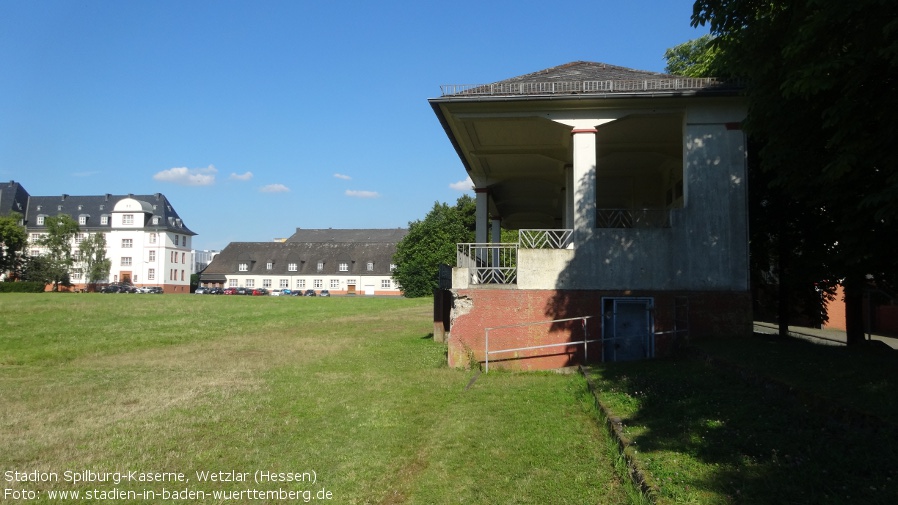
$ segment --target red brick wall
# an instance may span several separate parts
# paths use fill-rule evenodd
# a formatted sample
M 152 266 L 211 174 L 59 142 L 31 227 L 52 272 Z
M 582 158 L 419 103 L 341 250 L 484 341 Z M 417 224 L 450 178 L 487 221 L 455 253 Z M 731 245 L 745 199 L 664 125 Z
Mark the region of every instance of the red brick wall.
M 453 290 L 454 296 L 448 341 L 449 366 L 459 367 L 485 362 L 485 329 L 586 316 L 591 316 L 585 327 L 578 321 L 495 329 L 489 332 L 490 350 L 544 345 L 584 340 L 585 330 L 591 339 L 601 339 L 601 301 L 603 297 L 654 297 L 654 328 L 656 332 L 655 355 L 664 355 L 673 353 L 676 297 L 688 297 L 690 338 L 701 338 L 715 336 L 745 336 L 751 333 L 751 300 L 748 292 L 642 292 L 559 290 L 477 289 Z M 551 369 L 583 363 L 583 345 L 570 345 L 489 356 L 490 366 L 520 369 Z M 588 361 L 601 361 L 601 344 L 595 343 L 589 347 Z

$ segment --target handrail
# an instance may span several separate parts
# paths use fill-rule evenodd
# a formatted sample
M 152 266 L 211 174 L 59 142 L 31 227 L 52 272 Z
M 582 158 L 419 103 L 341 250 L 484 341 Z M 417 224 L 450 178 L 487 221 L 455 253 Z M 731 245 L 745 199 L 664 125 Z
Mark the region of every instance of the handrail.
M 530 350 L 554 347 L 583 344 L 584 348 L 584 361 L 588 360 L 588 343 L 602 342 L 599 340 L 589 340 L 586 320 L 595 316 L 581 316 L 579 317 L 569 318 L 546 321 L 542 321 L 492 327 L 485 328 L 485 373 L 489 372 L 489 358 L 490 354 L 495 354 L 519 351 L 524 350 Z M 540 324 L 550 324 L 580 320 L 581 319 L 584 331 L 584 340 L 580 341 L 571 341 L 554 344 L 548 344 L 516 348 L 502 349 L 491 351 L 489 349 L 489 332 L 493 330 L 532 326 Z
M 528 249 L 565 249 L 572 243 L 573 237 L 573 230 L 569 229 L 521 229 L 519 232 L 519 243 L 520 247 Z
M 643 91 L 698 90 L 714 87 L 740 87 L 742 83 L 723 81 L 716 78 L 698 78 L 680 77 L 674 78 L 639 79 L 532 82 L 501 82 L 489 84 L 466 84 L 440 85 L 442 96 L 471 95 L 516 95 L 594 93 L 613 93 Z

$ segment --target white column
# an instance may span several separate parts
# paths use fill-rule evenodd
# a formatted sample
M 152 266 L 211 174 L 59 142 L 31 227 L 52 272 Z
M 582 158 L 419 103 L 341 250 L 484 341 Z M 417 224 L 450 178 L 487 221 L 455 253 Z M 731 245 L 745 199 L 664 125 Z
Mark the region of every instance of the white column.
M 476 198 L 476 212 L 475 217 L 476 221 L 475 226 L 475 243 L 487 243 L 488 221 L 488 189 L 484 188 L 475 188 Z
M 593 128 L 576 128 L 572 130 L 573 140 L 573 166 L 572 175 L 573 191 L 571 191 L 573 199 L 573 217 L 574 231 L 578 232 L 595 228 L 596 194 L 596 167 L 597 163 L 596 146 L 596 136 L 597 130 Z

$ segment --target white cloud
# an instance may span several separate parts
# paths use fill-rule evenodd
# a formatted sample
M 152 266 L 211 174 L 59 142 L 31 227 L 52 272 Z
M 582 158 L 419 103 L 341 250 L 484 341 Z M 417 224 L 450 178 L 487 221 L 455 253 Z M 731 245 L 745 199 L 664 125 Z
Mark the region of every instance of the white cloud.
M 352 178 L 350 176 L 338 173 L 335 173 L 334 176 L 336 178 L 346 180 L 351 180 Z
M 191 169 L 184 167 L 171 168 L 157 173 L 153 176 L 154 180 L 188 186 L 206 186 L 214 184 L 217 170 L 212 164 L 205 168 Z
M 452 189 L 460 191 L 472 191 L 474 187 L 474 184 L 470 177 L 465 178 L 467 179 L 452 183 L 448 185 Z
M 250 171 L 248 171 L 243 174 L 231 173 L 229 177 L 232 180 L 247 181 L 253 178 L 253 173 Z
M 260 192 L 271 193 L 290 192 L 289 188 L 282 184 L 270 184 L 260 188 Z
M 346 190 L 345 194 L 347 196 L 359 198 L 375 198 L 380 197 L 379 193 L 374 191 L 352 190 Z

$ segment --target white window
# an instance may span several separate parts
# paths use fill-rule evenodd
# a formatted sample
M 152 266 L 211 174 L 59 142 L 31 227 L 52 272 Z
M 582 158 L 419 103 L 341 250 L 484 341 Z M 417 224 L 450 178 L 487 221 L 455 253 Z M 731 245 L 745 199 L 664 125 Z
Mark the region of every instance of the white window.
M 381 282 L 381 287 L 384 289 L 391 289 L 391 280 L 387 279 L 382 279 Z
M 266 269 L 268 270 L 272 270 L 273 268 L 273 263 L 271 262 L 267 262 L 266 265 Z
M 158 225 L 160 220 L 160 217 L 158 216 L 154 216 L 152 220 L 152 224 L 154 225 Z
M 305 288 L 306 286 L 306 284 L 305 279 L 297 279 L 296 282 L 296 288 L 301 289 Z
M 87 223 L 87 216 L 82 216 L 84 215 L 80 216 L 79 217 L 79 225 L 86 225 Z
M 322 271 L 324 270 L 324 263 L 322 262 L 318 262 L 317 265 L 317 271 L 321 272 Z
M 108 225 L 108 215 L 102 215 L 101 218 L 101 225 Z
M 132 264 L 132 258 L 130 257 L 121 257 L 121 266 L 131 266 Z
M 78 233 L 75 238 L 75 242 L 76 244 L 80 244 L 84 239 L 85 238 L 84 234 Z
M 272 287 L 272 283 L 271 279 L 263 279 L 263 284 L 261 285 L 265 288 L 270 288 Z
M 246 282 L 246 287 L 249 288 L 254 288 L 255 285 L 254 280 L 255 279 L 247 279 Z
M 155 279 L 155 269 L 153 268 L 149 268 L 147 272 L 147 275 L 148 281 L 154 281 Z
M 366 268 L 369 272 L 374 270 L 374 263 L 372 262 L 368 262 Z
M 40 225 L 44 225 L 45 220 L 45 216 L 38 216 L 37 219 L 37 225 L 42 226 Z
M 289 286 L 289 279 L 280 279 L 279 282 L 279 286 L 281 289 L 288 288 Z
M 122 239 L 122 243 L 121 247 L 124 248 L 132 248 L 133 246 L 133 239 Z
M 343 272 L 347 272 L 348 270 L 348 264 L 344 262 L 341 262 L 339 265 L 339 271 Z
M 246 263 L 240 263 L 238 267 L 238 269 L 240 272 L 244 272 L 248 271 L 248 264 Z
M 150 236 L 150 243 L 155 244 L 157 241 L 157 234 L 155 233 L 151 233 Z
M 156 258 L 156 252 L 155 250 L 152 250 L 148 251 L 148 261 L 153 262 L 155 262 Z
M 290 263 L 288 266 L 288 270 L 292 272 L 298 271 L 297 270 L 297 264 L 295 263 Z
M 72 278 L 78 280 L 82 278 L 82 270 L 78 268 L 77 268 L 73 270 Z
M 314 279 L 313 282 L 313 288 L 321 288 L 323 287 L 323 283 L 322 279 Z
M 228 284 L 229 287 L 234 287 L 234 288 L 238 287 L 237 284 L 237 279 L 229 279 Z
M 331 289 L 335 289 L 339 288 L 339 279 L 331 279 L 330 282 L 330 287 Z
M 134 223 L 134 215 L 132 214 L 125 214 L 122 216 L 123 222 L 122 220 L 123 225 L 133 225 Z

